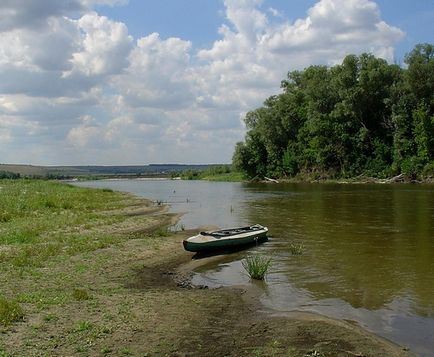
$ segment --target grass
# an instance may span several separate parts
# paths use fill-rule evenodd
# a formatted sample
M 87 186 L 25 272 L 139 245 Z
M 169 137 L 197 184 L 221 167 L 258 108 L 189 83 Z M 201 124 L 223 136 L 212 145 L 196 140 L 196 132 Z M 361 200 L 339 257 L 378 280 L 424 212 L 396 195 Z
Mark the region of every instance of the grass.
M 256 255 L 251 255 L 241 262 L 243 266 L 251 278 L 257 280 L 264 280 L 266 274 L 271 264 L 271 258 L 266 257 L 261 255 L 255 254 Z
M 80 321 L 79 323 L 78 321 L 76 328 L 75 327 L 75 332 L 83 332 L 92 330 L 94 327 L 94 326 L 91 322 L 87 321 Z
M 289 246 L 289 250 L 292 255 L 299 255 L 303 254 L 304 249 L 304 245 L 301 243 L 291 243 Z
M 72 293 L 72 296 L 75 300 L 80 301 L 90 300 L 91 298 L 89 294 L 86 290 L 82 289 L 74 289 Z
M 145 205 L 143 201 L 126 194 L 105 189 L 89 189 L 72 186 L 67 184 L 36 180 L 0 180 L 0 272 L 1 294 L 17 296 L 17 301 L 10 301 L 0 296 L 0 325 L 8 325 L 24 318 L 24 312 L 18 303 L 30 304 L 29 309 L 45 310 L 50 307 L 76 301 L 90 300 L 94 298 L 84 289 L 66 289 L 67 281 L 59 277 L 60 281 L 57 285 L 47 278 L 47 267 L 56 267 L 73 257 L 122 244 L 130 239 L 131 234 L 122 234 L 122 228 L 128 231 L 147 226 L 149 217 L 130 217 L 121 210 L 128 209 L 133 205 Z M 29 279 L 33 282 L 27 285 L 15 283 Z M 162 230 L 154 233 L 162 237 L 167 233 Z M 86 272 L 76 271 L 75 276 L 81 276 Z M 76 267 L 88 266 L 81 261 Z M 71 276 L 65 278 L 72 280 Z
M 211 175 L 205 175 L 200 179 L 209 181 L 228 182 L 240 182 L 245 180 L 245 177 L 243 173 L 239 172 L 232 172 L 228 173 L 224 173 Z
M 23 320 L 24 316 L 24 312 L 20 306 L 16 301 L 10 301 L 0 295 L 0 324 L 6 326 L 10 325 L 11 323 Z
M 69 185 L 44 181 L 28 180 L 0 180 L 1 193 L 0 208 L 0 221 L 2 222 L 0 240 L 0 264 L 7 263 L 17 267 L 31 267 L 44 265 L 46 261 L 65 254 L 74 255 L 82 252 L 97 249 L 115 243 L 115 239 L 99 232 L 99 227 L 108 226 L 120 221 L 124 218 L 113 214 L 106 214 L 106 210 L 120 210 L 128 205 L 128 196 L 122 193 L 114 192 L 110 190 L 94 190 L 76 187 Z

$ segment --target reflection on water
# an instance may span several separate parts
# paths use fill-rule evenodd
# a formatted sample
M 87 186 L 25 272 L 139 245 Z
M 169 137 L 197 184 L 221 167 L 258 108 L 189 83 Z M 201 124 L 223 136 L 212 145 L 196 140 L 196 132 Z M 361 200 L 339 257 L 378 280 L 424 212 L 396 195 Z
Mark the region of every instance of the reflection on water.
M 273 264 L 262 298 L 263 305 L 275 311 L 299 310 L 317 312 L 333 317 L 353 320 L 372 331 L 401 344 L 407 345 L 421 355 L 430 355 L 434 347 L 434 187 L 409 185 L 337 185 L 323 184 L 253 185 L 249 184 L 172 181 L 151 182 L 143 181 L 95 182 L 91 183 L 131 192 L 151 198 L 172 202 L 172 210 L 187 212 L 182 223 L 189 227 L 211 223 L 223 227 L 259 223 L 269 227 L 272 240 L 256 249 L 273 257 Z M 215 286 L 249 284 L 249 280 L 240 263 L 247 251 L 229 254 L 224 260 L 202 268 L 194 278 L 197 283 Z M 304 255 L 292 257 L 289 248 L 291 242 L 304 243 Z

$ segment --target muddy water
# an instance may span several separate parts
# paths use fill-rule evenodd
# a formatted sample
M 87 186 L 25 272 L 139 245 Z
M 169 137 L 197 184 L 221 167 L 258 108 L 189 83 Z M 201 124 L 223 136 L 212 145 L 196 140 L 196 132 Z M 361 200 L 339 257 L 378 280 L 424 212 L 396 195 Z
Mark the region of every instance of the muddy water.
M 107 187 L 131 192 L 153 199 L 168 202 L 175 212 L 186 212 L 180 224 L 189 227 L 207 224 L 224 227 L 256 223 L 268 226 L 272 237 L 270 241 L 254 249 L 273 258 L 273 264 L 263 288 L 262 304 L 273 312 L 300 311 L 316 312 L 332 317 L 354 321 L 371 331 L 410 348 L 419 355 L 434 356 L 434 186 L 418 185 L 342 185 L 320 184 L 311 185 L 297 184 L 277 185 L 271 184 L 261 185 L 180 181 L 100 181 L 83 184 L 87 186 Z M 251 250 L 231 254 L 214 263 L 201 267 L 194 278 L 194 282 L 213 286 L 251 284 L 240 263 Z M 288 248 L 292 242 L 304 244 L 303 255 L 293 256 Z

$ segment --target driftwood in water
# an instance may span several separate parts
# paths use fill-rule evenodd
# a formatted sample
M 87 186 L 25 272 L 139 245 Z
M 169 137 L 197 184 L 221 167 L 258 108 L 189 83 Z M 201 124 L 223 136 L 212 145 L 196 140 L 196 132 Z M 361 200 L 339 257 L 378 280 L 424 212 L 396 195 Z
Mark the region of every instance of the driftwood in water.
M 391 178 L 387 180 L 385 180 L 389 183 L 397 182 L 401 182 L 405 180 L 404 174 L 402 173 L 398 175 Z
M 276 183 L 280 183 L 276 180 L 271 178 L 265 177 L 263 178 L 267 181 L 268 181 Z

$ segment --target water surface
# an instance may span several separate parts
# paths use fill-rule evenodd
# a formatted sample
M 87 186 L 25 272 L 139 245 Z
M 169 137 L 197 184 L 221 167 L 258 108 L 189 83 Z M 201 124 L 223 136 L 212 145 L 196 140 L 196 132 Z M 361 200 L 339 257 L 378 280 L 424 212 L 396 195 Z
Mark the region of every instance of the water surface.
M 265 284 L 261 301 L 265 307 L 275 312 L 298 311 L 317 312 L 331 317 L 352 320 L 371 331 L 398 343 L 409 347 L 420 355 L 431 356 L 434 350 L 434 186 L 424 185 L 345 185 L 323 184 L 264 184 L 218 183 L 199 181 L 100 181 L 79 183 L 86 186 L 105 187 L 131 192 L 152 199 L 168 202 L 174 212 L 186 212 L 180 223 L 189 228 L 201 225 L 214 225 L 226 227 L 258 223 L 268 226 L 272 237 L 269 242 L 253 249 L 273 257 L 273 266 Z M 219 262 L 200 268 L 194 278 L 195 282 L 212 286 L 250 284 L 240 262 L 251 250 L 230 254 Z M 299 256 L 291 255 L 289 247 L 292 242 L 304 244 L 304 253 Z

